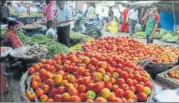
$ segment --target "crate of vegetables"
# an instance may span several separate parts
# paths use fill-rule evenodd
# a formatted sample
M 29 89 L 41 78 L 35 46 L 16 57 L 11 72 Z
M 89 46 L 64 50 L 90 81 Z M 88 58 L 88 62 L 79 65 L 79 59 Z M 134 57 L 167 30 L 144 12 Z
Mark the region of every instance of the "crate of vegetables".
M 164 72 L 157 75 L 157 80 L 162 83 L 168 84 L 170 87 L 174 88 L 178 88 L 179 86 L 179 65 L 169 70 Z

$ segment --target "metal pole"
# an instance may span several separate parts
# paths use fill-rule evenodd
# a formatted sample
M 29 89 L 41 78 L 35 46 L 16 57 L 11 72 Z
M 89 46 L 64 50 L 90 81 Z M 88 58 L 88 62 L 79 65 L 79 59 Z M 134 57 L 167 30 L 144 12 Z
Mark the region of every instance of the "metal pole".
M 171 1 L 172 3 L 172 7 L 174 19 L 174 28 L 175 30 L 174 31 L 176 32 L 176 19 L 175 12 L 174 5 L 173 1 Z

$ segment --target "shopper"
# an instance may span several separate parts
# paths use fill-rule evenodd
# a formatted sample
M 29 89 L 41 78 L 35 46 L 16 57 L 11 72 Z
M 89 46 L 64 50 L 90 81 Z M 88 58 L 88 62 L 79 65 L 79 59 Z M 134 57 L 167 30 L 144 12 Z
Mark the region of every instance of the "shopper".
M 147 21 L 146 24 L 145 34 L 146 34 L 147 43 L 153 43 L 153 41 L 154 35 L 158 27 L 159 21 L 160 21 L 160 17 L 158 13 L 156 5 L 153 5 L 152 8 L 149 9 L 146 13 L 142 19 L 144 22 L 146 20 Z
M 1 17 L 1 22 L 4 24 L 6 24 L 8 19 L 6 18 L 8 18 L 10 14 L 9 13 L 8 7 L 5 5 L 6 1 L 7 0 L 3 0 L 1 6 L 2 6 L 1 9 L 1 14 L 0 19 Z
M 57 38 L 60 43 L 64 44 L 69 47 L 70 45 L 70 26 L 72 18 L 72 12 L 70 8 L 68 6 L 67 8 L 66 1 L 64 1 L 56 0 L 57 6 L 58 6 L 58 10 L 56 18 L 57 32 Z
M 87 19 L 90 21 L 94 20 L 96 15 L 95 8 L 94 4 L 91 4 L 89 8 L 86 10 L 88 10 L 87 13 Z
M 108 15 L 110 19 L 111 22 L 113 19 L 114 13 L 112 9 L 112 7 L 109 7 Z
M 122 16 L 122 24 L 120 30 L 120 32 L 128 32 L 128 25 L 127 20 L 127 16 L 129 9 L 128 8 L 128 4 L 124 10 L 123 9 Z
M 46 26 L 47 24 L 47 29 L 49 29 L 53 23 L 54 21 L 53 22 L 55 15 L 56 17 L 57 11 L 57 9 L 53 7 L 54 3 L 54 1 L 50 0 L 46 0 L 46 3 L 43 9 L 43 14 L 45 17 L 47 22 Z
M 15 16 L 15 11 L 13 7 L 11 2 L 7 2 L 7 5 L 10 17 L 11 16 Z
M 131 37 L 133 37 L 136 23 L 138 23 L 139 22 L 138 11 L 136 6 L 135 6 L 131 9 L 130 9 L 127 15 L 128 22 L 129 26 L 129 33 Z
M 2 41 L 1 40 L 2 45 L 11 47 L 15 49 L 16 48 L 22 47 L 23 45 L 23 44 L 19 38 L 18 37 L 16 33 L 18 28 L 18 22 L 13 20 L 9 20 L 11 21 L 8 21 L 8 29 L 4 35 L 4 37 Z

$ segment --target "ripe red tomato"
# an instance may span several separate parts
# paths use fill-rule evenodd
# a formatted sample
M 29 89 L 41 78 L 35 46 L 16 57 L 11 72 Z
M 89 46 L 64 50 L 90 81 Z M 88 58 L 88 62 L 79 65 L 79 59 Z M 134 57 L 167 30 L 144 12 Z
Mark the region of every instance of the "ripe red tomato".
M 128 90 L 129 88 L 130 87 L 126 84 L 122 84 L 121 87 L 123 90 Z
M 122 71 L 120 75 L 120 76 L 126 80 L 127 80 L 129 76 L 127 72 L 126 71 Z
M 146 102 L 147 100 L 147 94 L 143 92 L 142 92 L 138 94 L 138 100 L 141 102 Z
M 130 86 L 134 86 L 132 85 L 134 84 L 132 79 L 127 79 L 126 83 Z
M 136 91 L 139 93 L 143 91 L 144 86 L 140 84 L 137 84 L 136 87 Z
M 115 90 L 115 95 L 118 97 L 123 97 L 124 93 L 124 90 L 119 88 Z
M 136 79 L 139 83 L 142 79 L 142 76 L 139 74 L 134 74 L 134 79 Z
M 117 84 L 120 85 L 124 84 L 125 82 L 126 81 L 122 78 L 118 78 L 117 80 Z
M 145 83 L 145 87 L 146 86 L 152 89 L 152 83 L 149 81 Z

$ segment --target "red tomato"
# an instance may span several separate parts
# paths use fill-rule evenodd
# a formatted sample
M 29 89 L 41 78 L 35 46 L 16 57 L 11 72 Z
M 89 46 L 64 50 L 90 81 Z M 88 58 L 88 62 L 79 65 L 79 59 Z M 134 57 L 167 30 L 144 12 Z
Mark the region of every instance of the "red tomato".
M 123 90 L 128 90 L 129 88 L 130 87 L 126 84 L 122 84 L 121 87 Z
M 120 76 L 126 80 L 127 80 L 129 76 L 127 72 L 126 71 L 122 71 L 120 75 Z
M 127 79 L 126 83 L 130 86 L 134 86 L 132 85 L 134 84 L 132 79 Z
M 152 89 L 152 83 L 149 81 L 145 83 L 145 87 L 146 86 Z
M 137 84 L 136 87 L 136 91 L 139 93 L 143 91 L 144 86 L 140 84 Z
M 120 85 L 124 84 L 125 82 L 126 81 L 122 78 L 118 78 L 117 80 L 117 84 Z
M 142 76 L 139 74 L 134 74 L 134 79 L 135 79 L 140 82 L 142 80 Z
M 124 90 L 119 88 L 115 90 L 115 95 L 118 97 L 123 97 L 124 93 Z

